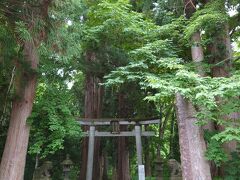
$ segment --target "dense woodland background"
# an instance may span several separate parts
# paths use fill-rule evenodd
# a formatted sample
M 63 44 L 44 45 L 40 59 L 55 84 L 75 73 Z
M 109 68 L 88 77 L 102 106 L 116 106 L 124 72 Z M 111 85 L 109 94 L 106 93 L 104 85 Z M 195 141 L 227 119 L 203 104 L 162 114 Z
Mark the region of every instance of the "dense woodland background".
M 164 176 L 168 176 L 167 160 L 174 159 L 181 162 L 183 179 L 192 180 L 224 179 L 237 180 L 240 176 L 240 154 L 239 150 L 240 130 L 240 7 L 239 0 L 68 0 L 27 0 L 23 1 L 11 0 L 0 0 L 0 155 L 1 159 L 0 180 L 31 180 L 35 168 L 41 165 L 45 160 L 53 161 L 52 180 L 62 180 L 62 170 L 61 163 L 68 153 L 74 164 L 71 173 L 71 179 L 85 179 L 86 167 L 87 140 L 81 136 L 87 127 L 80 127 L 76 120 L 80 117 L 91 118 L 109 117 L 124 118 L 161 118 L 160 125 L 150 125 L 143 128 L 156 131 L 157 137 L 142 138 L 145 168 L 147 177 L 156 177 L 155 162 L 160 158 L 164 164 Z M 96 147 L 93 180 L 108 179 L 127 180 L 137 178 L 137 168 L 135 146 L 135 138 L 97 138 Z M 121 127 L 122 131 L 128 127 Z

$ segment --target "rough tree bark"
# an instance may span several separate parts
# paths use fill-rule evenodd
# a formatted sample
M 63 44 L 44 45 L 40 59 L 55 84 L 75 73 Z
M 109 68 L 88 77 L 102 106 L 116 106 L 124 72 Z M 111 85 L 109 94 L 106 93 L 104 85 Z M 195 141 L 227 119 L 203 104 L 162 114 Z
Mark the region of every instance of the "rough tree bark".
M 117 180 L 130 180 L 130 174 L 129 159 L 128 140 L 126 137 L 118 137 L 118 145 L 117 154 L 118 152 L 117 159 Z M 127 107 L 127 104 L 126 99 L 124 93 L 119 93 L 118 102 L 118 115 L 121 117 L 127 117 L 128 114 L 129 116 L 129 111 Z M 127 126 L 123 126 L 119 128 L 121 131 L 126 130 Z
M 218 33 L 217 31 L 212 38 L 213 38 L 213 43 L 209 44 L 207 48 L 210 55 L 209 60 L 209 64 L 211 64 L 212 65 L 211 72 L 212 77 L 229 77 L 230 75 L 230 71 L 232 67 L 232 50 L 230 37 L 229 32 L 229 28 L 227 24 L 226 23 L 222 30 L 221 29 Z M 225 151 L 228 155 L 230 155 L 232 151 L 236 151 L 237 146 L 237 142 L 236 141 L 232 141 L 227 143 L 226 142 L 223 146 Z M 234 121 L 240 117 L 240 113 L 238 112 L 233 112 L 232 114 L 221 117 L 227 121 L 230 120 Z M 226 128 L 222 125 L 217 125 L 217 130 L 222 131 Z M 218 97 L 216 99 L 220 106 L 223 102 L 222 98 Z M 239 97 L 236 97 L 236 100 L 239 100 Z
M 27 119 L 31 114 L 35 93 L 37 82 L 37 78 L 36 71 L 38 66 L 39 58 L 37 51 L 37 47 L 39 46 L 40 42 L 46 38 L 45 30 L 43 27 L 40 32 L 35 34 L 32 40 L 23 40 L 23 55 L 24 57 L 23 62 L 16 62 L 16 66 L 17 76 L 14 83 L 14 86 L 16 90 L 16 97 L 13 101 L 13 105 L 11 113 L 10 122 L 6 141 L 4 150 L 1 161 L 0 170 L 0 180 L 22 180 L 24 175 L 24 171 L 28 144 L 30 127 L 27 123 Z M 45 21 L 48 15 L 48 8 L 52 0 L 46 0 L 39 2 L 39 6 L 33 7 L 29 7 L 28 11 L 32 15 L 21 14 L 23 20 L 26 21 L 27 27 L 31 33 L 31 31 L 35 25 L 35 20 L 39 18 Z M 11 1 L 10 2 L 14 6 L 19 6 L 21 8 L 27 4 L 18 3 Z M 18 18 L 12 19 L 10 18 L 11 24 L 15 24 Z M 6 14 L 7 17 L 12 15 Z
M 176 111 L 179 133 L 179 142 L 180 146 L 181 158 L 182 171 L 183 179 L 190 180 L 194 179 L 203 180 L 211 180 L 210 167 L 204 156 L 204 153 L 206 149 L 206 145 L 203 137 L 203 133 L 202 128 L 196 125 L 197 120 L 195 117 L 195 110 L 191 102 L 190 102 L 181 95 L 176 93 Z M 187 18 L 190 18 L 195 11 L 195 7 L 196 1 L 192 0 L 184 0 L 185 10 L 185 14 Z M 193 60 L 199 61 L 203 55 L 201 49 L 195 47 L 191 49 L 192 51 Z M 194 33 L 193 40 L 199 35 Z M 203 71 L 200 68 L 199 71 Z
M 13 100 L 13 104 L 7 138 L 0 167 L 0 179 L 5 180 L 22 180 L 24 175 L 25 162 L 28 144 L 29 135 L 30 127 L 26 122 L 31 113 L 34 99 L 35 92 L 37 81 L 36 74 L 29 72 L 23 68 L 19 63 L 17 67 L 19 75 L 16 79 L 15 83 L 16 93 L 16 97 L 14 101 Z M 25 62 L 29 65 L 32 70 L 36 70 L 38 65 L 38 60 L 39 62 L 37 51 L 35 46 L 33 42 L 28 41 L 24 43 L 24 48 Z
M 101 117 L 102 111 L 102 107 L 103 87 L 98 84 L 102 82 L 101 79 L 92 73 L 87 72 L 85 82 L 85 102 L 84 109 L 85 107 L 84 113 L 85 113 L 84 117 L 87 118 L 97 118 Z M 100 139 L 98 136 L 96 139 L 95 137 L 94 157 L 93 176 L 93 180 L 99 180 L 100 172 L 100 163 L 101 159 L 100 148 Z M 87 163 L 88 149 L 88 138 L 84 138 L 83 140 L 82 147 L 82 164 L 80 172 L 81 176 L 80 175 L 80 180 L 86 180 Z M 91 64 L 91 61 L 95 61 L 95 54 L 92 52 L 87 52 L 86 55 L 86 61 L 90 62 Z M 87 127 L 84 127 L 84 130 L 87 131 Z
M 201 76 L 206 76 L 206 74 L 204 70 L 204 68 L 202 64 L 203 60 L 204 60 L 204 56 L 203 49 L 201 45 L 201 36 L 199 30 L 192 35 L 192 45 L 191 49 L 193 62 L 195 63 L 197 72 Z M 204 130 L 213 131 L 215 130 L 215 126 L 213 121 L 208 121 L 206 118 L 207 124 L 203 126 L 203 128 Z M 209 162 L 210 164 L 210 166 L 212 177 L 216 175 L 217 168 L 213 162 Z M 203 107 L 199 107 L 200 110 L 203 111 L 204 111 Z
M 196 125 L 197 120 L 195 117 L 195 110 L 193 106 L 189 101 L 185 99 L 179 94 L 176 95 L 176 111 L 178 123 L 179 137 L 182 171 L 183 179 L 188 180 L 196 179 L 201 180 L 211 180 L 210 167 L 204 156 L 204 154 L 206 147 L 203 137 L 203 133 L 202 128 Z
M 191 49 L 192 59 L 196 67 L 197 73 L 201 76 L 203 77 L 207 75 L 206 74 L 204 68 L 202 64 L 204 59 L 204 55 L 202 46 L 201 45 L 201 36 L 199 31 L 198 31 L 194 33 L 191 38 L 192 44 Z M 202 128 L 207 129 L 209 130 L 212 131 L 215 129 L 214 124 L 213 122 L 207 122 L 209 123 Z M 199 107 L 200 110 L 205 110 L 201 107 Z
M 129 155 L 128 146 L 128 142 L 126 137 L 119 137 L 118 140 L 118 152 L 117 175 L 117 180 L 130 180 L 130 176 L 129 161 Z M 126 130 L 125 128 L 121 128 L 121 130 Z
M 207 46 L 207 50 L 209 55 L 209 60 L 208 58 L 209 64 L 213 65 L 211 69 L 212 78 L 213 77 L 228 77 L 230 76 L 229 69 L 230 71 L 232 65 L 231 64 L 232 53 L 231 44 L 228 25 L 225 25 L 225 27 L 219 31 L 215 31 L 211 38 L 213 38 L 213 41 Z M 220 131 L 224 131 L 224 126 L 219 125 L 215 126 L 213 122 L 211 122 L 204 126 L 204 129 L 207 129 L 211 131 L 215 129 Z M 236 150 L 236 142 L 232 141 L 234 142 L 226 143 L 225 142 L 224 147 L 225 151 L 229 154 L 233 151 Z M 193 35 L 192 40 L 197 43 L 195 44 L 200 44 L 201 39 L 199 31 Z M 212 176 L 216 176 L 220 174 L 218 174 L 218 169 L 212 162 L 211 164 L 211 168 Z M 198 59 L 196 55 L 195 54 L 196 59 L 196 63 L 203 61 L 203 51 L 201 46 L 197 48 L 202 52 L 200 52 L 199 61 Z M 226 120 L 229 119 L 236 119 L 240 117 L 239 113 L 234 113 L 225 118 Z M 202 70 L 198 69 L 199 74 L 200 74 L 205 77 L 205 73 L 201 74 Z M 216 98 L 216 99 L 221 105 L 221 100 L 220 98 Z M 209 0 L 205 0 L 204 3 L 205 4 L 209 2 Z M 202 66 L 198 66 L 199 69 Z M 202 58 L 201 59 L 201 54 L 202 54 Z M 194 56 L 193 59 L 194 61 Z M 223 61 L 222 63 L 220 62 Z

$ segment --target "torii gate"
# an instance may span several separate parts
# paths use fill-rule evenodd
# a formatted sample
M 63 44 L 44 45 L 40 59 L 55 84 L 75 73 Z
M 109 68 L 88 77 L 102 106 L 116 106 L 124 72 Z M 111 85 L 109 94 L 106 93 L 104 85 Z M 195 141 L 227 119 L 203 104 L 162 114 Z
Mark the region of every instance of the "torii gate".
M 104 119 L 93 119 L 83 118 L 78 120 L 81 125 L 85 125 L 90 126 L 89 131 L 85 132 L 83 136 L 89 136 L 88 152 L 87 169 L 87 173 L 86 180 L 92 180 L 93 165 L 94 149 L 94 141 L 95 137 L 116 137 L 125 136 L 123 137 L 131 136 L 135 136 L 136 140 L 137 159 L 138 165 L 138 174 L 139 180 L 145 180 L 145 172 L 143 163 L 142 158 L 142 147 L 141 136 L 155 136 L 155 133 L 152 131 L 142 131 L 141 126 L 141 125 L 158 124 L 160 123 L 160 119 L 130 119 L 124 118 L 118 119 L 120 118 Z M 105 126 L 107 125 L 111 125 L 112 127 L 112 131 L 99 131 L 95 130 L 95 126 Z M 130 131 L 120 131 L 119 125 L 133 125 L 135 126 L 134 130 Z

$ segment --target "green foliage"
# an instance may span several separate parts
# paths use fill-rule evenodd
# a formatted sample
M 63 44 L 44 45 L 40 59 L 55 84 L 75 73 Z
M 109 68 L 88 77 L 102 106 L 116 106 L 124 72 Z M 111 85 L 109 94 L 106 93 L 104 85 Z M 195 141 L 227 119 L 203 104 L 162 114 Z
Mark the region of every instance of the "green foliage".
M 240 141 L 240 128 L 232 127 L 229 127 L 225 128 L 225 130 L 221 132 L 214 136 L 213 135 L 213 139 L 214 139 L 221 142 L 221 143 L 233 141 L 235 140 L 236 141 Z
M 214 132 L 205 131 L 205 139 L 207 142 L 207 152 L 206 150 L 205 155 L 207 159 L 208 160 L 213 161 L 218 167 L 222 165 L 222 163 L 226 162 L 227 160 L 228 159 L 226 154 L 221 146 L 222 144 L 220 142 L 213 138 L 214 136 Z
M 0 51 L 1 59 L 0 61 L 2 66 L 3 61 L 5 60 L 5 61 L 10 59 L 16 55 L 17 51 L 17 44 L 15 40 L 14 35 L 11 30 L 10 27 L 5 24 L 0 24 L 0 43 L 1 49 Z
M 210 34 L 212 34 L 216 32 L 216 30 L 221 30 L 227 22 L 228 20 L 228 16 L 225 9 L 224 5 L 224 1 L 220 0 L 210 1 L 205 7 L 197 11 L 194 14 L 191 18 L 187 27 L 185 31 L 185 38 L 190 39 L 193 33 L 204 30 L 205 31 Z
M 226 165 L 225 170 L 226 175 L 225 178 L 226 180 L 239 179 L 240 175 L 240 156 L 238 151 L 234 151 L 236 152 L 232 152 L 231 157 L 231 159 L 224 165 Z
M 13 95 L 12 86 L 13 88 L 13 79 L 15 72 L 15 67 L 14 62 L 16 57 L 18 53 L 18 46 L 15 40 L 14 36 L 13 31 L 10 26 L 6 22 L 5 18 L 0 14 L 0 68 L 0 133 L 0 154 L 3 154 L 2 153 L 6 138 L 10 115 L 11 110 L 12 106 L 11 103 Z
M 15 31 L 18 36 L 18 38 L 21 42 L 25 41 L 29 41 L 33 39 L 32 38 L 31 34 L 28 30 L 26 26 L 27 26 L 24 22 L 20 21 L 15 23 L 16 25 L 16 29 Z
M 142 85 L 143 84 L 147 84 L 146 80 L 149 80 L 150 77 L 155 77 L 149 72 L 156 73 L 163 73 L 168 74 L 169 70 L 173 70 L 179 68 L 183 67 L 182 66 L 178 64 L 180 60 L 176 58 L 173 58 L 176 56 L 174 52 L 174 48 L 171 47 L 171 45 L 170 41 L 166 40 L 158 40 L 160 41 L 155 41 L 151 43 L 149 43 L 142 47 L 138 49 L 133 50 L 129 52 L 129 56 L 131 60 L 131 61 L 128 65 L 124 67 L 120 67 L 113 71 L 110 75 L 106 76 L 107 80 L 106 85 L 112 85 L 116 84 L 120 82 L 129 81 L 136 81 L 141 80 Z M 171 57 L 172 55 L 172 58 L 168 58 Z
M 111 43 L 111 45 L 119 48 L 130 49 L 135 46 L 139 46 L 142 41 L 147 39 L 145 38 L 152 34 L 150 32 L 156 27 L 153 23 L 143 20 L 143 16 L 139 13 L 131 11 L 130 6 L 126 3 L 122 1 L 110 2 L 106 1 L 102 1 L 102 2 L 94 5 L 90 8 L 87 15 L 87 19 L 84 27 L 83 34 L 83 38 L 84 46 L 95 48 L 106 43 Z
M 154 19 L 158 25 L 160 25 L 169 24 L 172 20 L 173 19 L 177 17 L 182 15 L 184 4 L 183 6 L 183 1 L 177 0 L 167 0 L 169 1 L 162 0 L 158 0 L 153 4 L 154 6 L 153 11 L 154 15 Z
M 45 158 L 49 154 L 53 154 L 58 150 L 64 148 L 63 143 L 66 138 L 75 138 L 79 139 L 81 132 L 80 128 L 78 124 L 74 119 L 73 112 L 70 108 L 71 98 L 70 94 L 63 88 L 59 88 L 57 83 L 52 85 L 52 86 L 44 84 L 39 84 L 37 94 L 33 111 L 31 118 L 28 123 L 31 123 L 31 129 L 32 133 L 31 140 L 31 145 L 29 151 L 30 154 L 39 154 L 41 158 Z
M 22 2 L 13 6 L 10 18 L 0 14 L 0 102 L 8 101 L 8 110 L 11 104 L 11 98 L 4 99 L 8 94 L 8 89 L 15 58 L 22 57 L 22 41 L 30 40 L 34 37 L 38 39 L 39 32 L 45 27 L 48 31 L 47 42 L 42 42 L 38 50 L 40 57 L 40 65 L 38 71 L 39 83 L 32 115 L 28 121 L 31 126 L 30 146 L 29 150 L 31 162 L 29 170 L 34 168 L 33 155 L 39 155 L 42 159 L 47 158 L 53 160 L 55 165 L 54 174 L 55 179 L 61 179 L 61 170 L 60 163 L 67 152 L 73 155 L 76 164 L 80 164 L 79 146 L 81 134 L 81 130 L 74 117 L 83 112 L 84 92 L 83 82 L 85 73 L 93 74 L 102 77 L 107 74 L 105 83 L 107 87 L 117 86 L 117 89 L 106 89 L 104 96 L 104 117 L 115 117 L 119 115 L 118 108 L 118 92 L 126 95 L 128 107 L 126 115 L 130 117 L 146 117 L 163 115 L 162 122 L 167 122 L 166 112 L 172 105 L 176 93 L 180 93 L 186 98 L 192 101 L 197 110 L 198 125 L 203 125 L 212 120 L 219 125 L 224 125 L 225 131 L 207 137 L 208 144 L 207 159 L 212 160 L 219 166 L 224 162 L 229 166 L 226 170 L 229 178 L 236 178 L 239 174 L 239 155 L 235 156 L 229 162 L 222 149 L 222 144 L 233 140 L 240 141 L 239 119 L 226 121 L 226 116 L 230 116 L 234 112 L 239 112 L 240 103 L 236 97 L 240 96 L 239 52 L 234 52 L 234 69 L 230 78 L 212 78 L 208 76 L 201 77 L 195 72 L 192 63 L 186 63 L 191 61 L 189 46 L 188 42 L 194 32 L 198 31 L 202 33 L 203 42 L 212 43 L 218 38 L 215 34 L 221 31 L 229 22 L 229 18 L 226 7 L 237 6 L 238 0 L 224 1 L 220 0 L 212 1 L 204 6 L 201 5 L 191 19 L 187 20 L 181 16 L 184 9 L 183 2 L 178 0 L 138 1 L 132 1 L 130 6 L 127 0 L 80 1 L 76 0 L 66 1 L 56 0 L 49 10 L 49 19 L 44 21 L 37 16 L 27 21 L 23 21 L 21 12 L 26 12 L 28 17 L 32 17 L 31 13 L 39 13 L 30 9 L 34 3 L 37 7 L 42 1 L 23 1 L 27 8 L 22 7 Z M 163 139 L 160 143 L 162 157 L 167 158 L 170 150 L 171 128 L 168 120 Z M 151 162 L 155 159 L 159 138 L 154 138 L 144 145 L 144 150 L 151 153 Z M 6 133 L 6 127 L 1 125 L 1 146 L 3 146 Z M 239 45 L 239 32 L 230 29 L 237 44 Z M 106 141 L 107 150 L 112 152 L 114 141 Z M 131 163 L 131 170 L 132 176 L 136 175 L 136 163 Z M 80 168 L 76 166 L 70 179 L 75 179 Z M 130 149 L 130 160 L 136 162 L 135 152 Z M 88 54 L 94 55 L 93 61 L 85 62 Z M 176 144 L 178 140 L 175 124 L 173 132 Z M 31 33 L 26 27 L 30 21 L 32 26 Z M 159 126 L 148 127 L 155 131 L 159 131 Z M 237 15 L 234 19 L 233 26 L 238 25 Z M 4 11 L 7 7 L 6 2 L 2 2 Z M 174 151 L 179 152 L 179 147 L 174 145 Z M 0 103 L 0 113 L 2 113 L 3 105 Z M 174 153 L 174 158 L 179 158 L 178 153 Z M 72 89 L 66 86 L 74 84 Z M 16 23 L 12 24 L 14 15 Z M 116 160 L 113 154 L 112 162 Z M 231 171 L 232 166 L 237 168 Z M 5 13 L 1 7 L 1 13 Z M 110 162 L 111 167 L 115 163 Z M 129 144 L 133 144 L 131 140 Z
M 206 158 L 215 162 L 218 167 L 223 163 L 227 161 L 227 157 L 221 147 L 222 142 L 226 142 L 239 139 L 238 127 L 237 129 L 235 124 L 224 121 L 222 117 L 227 114 L 239 111 L 239 103 L 238 103 L 232 99 L 239 96 L 239 76 L 237 71 L 229 78 L 221 78 L 201 77 L 193 71 L 191 64 L 185 63 L 183 59 L 179 58 L 178 55 L 182 55 L 176 49 L 176 45 L 171 42 L 181 42 L 177 39 L 180 37 L 173 34 L 178 31 L 176 31 L 174 26 L 172 24 L 157 28 L 159 33 L 159 37 L 165 40 L 151 41 L 142 45 L 141 47 L 134 49 L 128 52 L 128 56 L 130 61 L 128 65 L 114 69 L 109 75 L 105 76 L 106 79 L 105 86 L 119 86 L 128 83 L 137 82 L 147 93 L 145 100 L 153 101 L 157 104 L 165 103 L 167 99 L 174 99 L 176 93 L 180 93 L 186 98 L 191 100 L 196 107 L 201 107 L 198 111 L 197 116 L 199 120 L 198 124 L 203 125 L 212 120 L 217 122 L 219 124 L 223 124 L 227 127 L 225 131 L 212 137 L 208 144 L 208 150 L 206 154 Z M 221 2 L 209 3 L 206 7 L 198 11 L 190 21 L 190 23 L 185 31 L 185 35 L 189 38 L 194 32 L 205 29 L 209 34 L 213 33 L 216 28 L 222 27 L 228 20 L 224 11 L 219 11 L 222 6 Z M 221 101 L 226 102 L 221 104 L 216 101 L 216 97 L 221 97 Z M 172 41 L 166 40 L 170 36 L 170 32 L 174 35 L 170 38 Z M 213 27 L 216 23 L 218 27 Z M 187 42 L 182 41 L 186 45 Z M 169 35 L 167 30 L 169 30 Z
M 118 68 L 117 70 L 113 71 L 110 75 L 106 76 L 107 80 L 106 85 L 111 85 L 120 83 L 124 83 L 126 81 L 135 81 L 139 82 L 142 87 L 146 88 L 150 88 L 158 90 L 158 93 L 156 93 L 152 96 L 146 98 L 150 100 L 165 98 L 169 97 L 173 97 L 176 92 L 180 93 L 187 98 L 191 99 L 193 103 L 202 107 L 206 110 L 216 110 L 217 106 L 215 99 L 216 96 L 228 98 L 235 97 L 239 95 L 238 91 L 240 86 L 239 81 L 239 75 L 236 74 L 229 78 L 219 78 L 201 77 L 192 71 L 188 67 L 183 64 L 181 59 L 177 58 L 174 58 L 173 50 L 168 53 L 170 49 L 166 42 L 162 41 L 162 48 L 159 43 L 157 47 L 161 47 L 161 50 L 154 49 L 154 45 L 149 49 L 149 44 L 141 49 L 134 50 L 133 56 L 134 61 L 130 62 L 128 66 Z M 226 110 L 230 110 L 234 112 L 232 108 L 228 108 Z M 226 112 L 228 114 L 231 112 Z M 166 58 L 163 56 L 167 56 Z M 170 56 L 171 58 L 167 57 Z

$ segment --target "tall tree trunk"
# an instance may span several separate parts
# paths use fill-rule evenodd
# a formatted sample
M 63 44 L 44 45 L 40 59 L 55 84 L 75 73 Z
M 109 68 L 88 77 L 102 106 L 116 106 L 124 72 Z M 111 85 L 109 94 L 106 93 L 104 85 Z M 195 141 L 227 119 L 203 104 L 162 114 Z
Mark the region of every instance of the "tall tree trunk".
M 193 62 L 195 63 L 197 72 L 201 76 L 206 76 L 206 74 L 203 67 L 202 63 L 204 59 L 203 49 L 201 45 L 201 38 L 199 30 L 192 35 L 192 45 L 191 49 Z M 213 121 L 209 121 L 206 118 L 206 121 L 208 121 L 206 125 L 203 126 L 203 129 L 206 130 L 211 131 L 211 132 L 215 130 L 215 126 Z M 210 163 L 209 161 L 212 177 L 215 176 L 216 176 L 217 168 L 212 160 Z M 200 111 L 204 111 L 203 107 L 199 107 Z
M 86 75 L 85 86 L 85 104 L 84 109 L 85 107 L 85 118 L 99 118 L 101 115 L 102 103 L 102 99 L 103 89 L 98 84 L 102 81 L 97 77 L 93 75 L 88 74 Z M 100 139 L 99 137 L 95 137 L 94 154 L 94 163 L 95 161 L 93 168 L 93 180 L 98 180 L 100 173 L 100 165 L 99 163 L 101 158 L 100 155 Z M 88 147 L 88 138 L 84 138 L 83 140 L 82 147 L 82 160 L 81 173 L 80 180 L 85 180 L 86 178 L 87 167 Z M 87 131 L 89 127 L 84 127 L 84 130 Z
M 34 98 L 37 81 L 36 74 L 24 69 L 21 65 L 17 64 L 17 69 L 20 75 L 16 78 L 15 85 L 17 91 L 16 93 L 17 97 L 13 102 L 13 107 L 12 109 L 10 121 L 7 138 L 1 162 L 0 169 L 0 180 L 22 180 L 24 175 L 25 162 L 28 144 L 29 135 L 30 127 L 27 123 L 27 118 L 30 116 L 32 109 Z M 39 59 L 36 48 L 33 42 L 28 41 L 24 43 L 24 50 L 25 62 L 30 66 L 30 71 L 37 69 Z
M 206 76 L 206 74 L 204 68 L 202 64 L 204 59 L 204 55 L 202 46 L 201 45 L 201 39 L 200 32 L 198 31 L 194 33 L 191 38 L 192 42 L 191 50 L 192 58 L 193 61 L 196 67 L 197 73 L 201 76 Z M 215 129 L 214 124 L 212 121 L 208 122 L 203 128 L 209 130 L 209 131 L 213 131 Z M 199 107 L 200 110 L 205 110 L 201 107 Z
M 85 85 L 85 103 L 84 108 L 85 118 L 97 118 L 101 117 L 102 109 L 102 104 L 103 88 L 98 84 L 101 83 L 101 78 L 98 77 L 93 74 L 89 73 L 86 74 Z M 100 163 L 99 163 L 101 158 L 100 153 L 100 139 L 99 137 L 95 137 L 94 156 L 93 176 L 93 180 L 99 180 L 100 170 Z M 83 140 L 82 147 L 82 162 L 80 174 L 81 174 L 80 179 L 81 180 L 85 180 L 86 178 L 87 165 L 88 147 L 88 138 L 84 138 Z M 86 61 L 90 62 L 95 60 L 95 54 L 89 51 L 86 55 Z M 87 131 L 89 127 L 84 127 L 84 130 Z
M 206 160 L 204 155 L 206 148 L 205 142 L 203 138 L 203 133 L 202 128 L 196 125 L 197 120 L 195 117 L 195 110 L 191 102 L 186 99 L 184 99 L 182 95 L 176 93 L 176 112 L 178 124 L 179 136 L 179 142 L 180 146 L 181 158 L 182 171 L 183 179 L 190 180 L 194 179 L 207 180 L 211 180 L 210 168 L 209 164 Z M 184 0 L 185 10 L 185 14 L 187 18 L 190 18 L 195 11 L 196 10 L 195 6 L 197 1 L 189 0 Z M 195 62 L 200 62 L 203 58 L 203 54 L 202 50 L 200 46 L 195 46 L 196 44 L 193 44 L 192 51 L 192 57 Z M 195 43 L 200 38 L 199 34 L 195 33 L 192 38 Z M 198 68 L 199 73 L 203 74 L 203 70 L 200 68 Z
M 30 127 L 27 123 L 27 119 L 31 115 L 37 82 L 37 76 L 36 72 L 38 65 L 39 61 L 39 57 L 37 52 L 37 48 L 39 45 L 46 37 L 45 29 L 43 28 L 37 33 L 35 32 L 31 40 L 25 40 L 22 42 L 23 48 L 23 56 L 24 58 L 22 62 L 17 62 L 16 67 L 17 75 L 14 82 L 14 86 L 16 90 L 16 97 L 13 101 L 12 109 L 10 118 L 10 122 L 8 132 L 0 167 L 0 180 L 22 180 L 24 176 L 24 172 L 26 159 L 27 150 L 29 137 Z M 44 0 L 39 3 L 34 10 L 30 8 L 26 11 L 23 12 L 19 11 L 18 16 L 22 16 L 21 18 L 26 21 L 27 27 L 30 32 L 33 28 L 34 29 L 36 17 L 44 21 L 45 21 L 48 15 L 48 7 L 50 6 L 51 0 Z M 14 9 L 14 6 L 26 7 L 29 5 L 25 3 L 21 4 L 14 1 L 9 1 L 11 7 Z M 9 18 L 9 24 L 15 24 L 17 19 Z M 30 16 L 23 14 L 27 12 L 32 15 Z M 12 15 L 7 13 L 4 15 L 8 17 Z
M 196 125 L 197 120 L 195 117 L 195 110 L 193 106 L 189 101 L 185 99 L 178 93 L 176 96 L 176 111 L 178 123 L 179 137 L 182 171 L 183 179 L 188 180 L 198 179 L 199 180 L 210 180 L 211 178 L 210 169 L 209 165 L 204 156 L 205 151 L 206 147 L 203 137 L 203 133 L 202 128 Z
M 230 38 L 228 25 L 225 25 L 222 31 L 215 33 L 215 37 L 214 38 L 213 43 L 208 46 L 208 50 L 211 55 L 209 59 L 209 63 L 212 64 L 211 73 L 213 77 L 229 77 L 230 75 L 230 71 L 232 67 L 232 62 L 231 64 L 232 58 L 232 51 L 231 42 Z M 237 145 L 236 141 L 232 141 L 224 144 L 224 148 L 228 155 L 230 155 L 232 151 L 236 151 Z M 239 112 L 233 112 L 232 114 L 224 116 L 223 118 L 227 121 L 228 120 L 234 120 L 239 118 Z M 217 127 L 219 131 L 222 131 L 226 128 L 222 125 L 218 125 Z M 222 104 L 222 100 L 220 97 L 216 97 L 219 104 L 220 105 Z M 239 100 L 237 96 L 236 98 L 238 100 Z
M 130 180 L 130 174 L 129 161 L 129 157 L 128 142 L 126 137 L 119 137 L 118 140 L 118 155 L 117 172 L 117 180 Z M 126 128 L 121 128 L 121 130 L 126 130 Z
M 208 45 L 207 49 L 209 54 L 210 54 L 209 59 L 209 64 L 211 64 L 212 65 L 211 72 L 212 77 L 229 77 L 230 75 L 230 71 L 232 67 L 232 50 L 230 37 L 229 33 L 229 29 L 227 24 L 225 24 L 225 25 L 221 31 L 214 33 L 213 39 L 212 43 Z M 237 147 L 237 143 L 236 141 L 232 141 L 223 144 L 224 151 L 228 154 L 229 158 L 231 158 L 231 152 L 236 151 Z M 239 118 L 240 118 L 240 113 L 238 112 L 234 112 L 229 115 L 224 115 L 223 117 L 219 117 L 227 121 L 234 121 Z M 224 166 L 223 164 L 216 172 L 216 174 L 221 175 L 219 176 L 224 176 Z M 217 125 L 217 130 L 221 132 L 225 130 L 225 126 L 221 125 Z M 223 99 L 220 97 L 216 97 L 216 99 L 220 107 L 223 103 Z M 239 98 L 240 97 L 236 97 L 237 102 Z
M 130 180 L 130 174 L 129 159 L 128 140 L 126 137 L 118 137 L 118 147 L 117 170 L 117 180 Z M 118 107 L 118 113 L 120 117 L 127 117 L 129 114 L 125 97 L 126 96 L 122 93 L 120 93 L 118 98 L 119 102 Z M 123 126 L 119 128 L 121 131 L 126 130 L 127 130 L 127 126 Z

